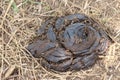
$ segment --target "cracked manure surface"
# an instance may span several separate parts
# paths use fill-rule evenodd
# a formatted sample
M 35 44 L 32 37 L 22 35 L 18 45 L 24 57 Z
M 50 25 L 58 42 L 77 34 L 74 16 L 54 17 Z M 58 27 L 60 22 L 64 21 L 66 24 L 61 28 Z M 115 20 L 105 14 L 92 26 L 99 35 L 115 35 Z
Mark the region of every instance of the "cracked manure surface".
M 109 36 L 102 28 L 103 26 L 97 22 L 93 19 L 83 14 L 73 14 L 69 15 L 57 18 L 52 18 L 43 23 L 43 24 L 39 30 L 38 31 L 39 39 L 35 41 L 31 44 L 29 44 L 27 48 L 35 58 L 42 58 L 41 63 L 42 66 L 47 69 L 52 70 L 63 72 L 73 70 L 78 70 L 88 68 L 93 65 L 94 65 L 96 61 L 97 59 L 98 61 L 99 55 L 105 54 L 105 53 L 109 46 L 113 41 L 112 40 Z

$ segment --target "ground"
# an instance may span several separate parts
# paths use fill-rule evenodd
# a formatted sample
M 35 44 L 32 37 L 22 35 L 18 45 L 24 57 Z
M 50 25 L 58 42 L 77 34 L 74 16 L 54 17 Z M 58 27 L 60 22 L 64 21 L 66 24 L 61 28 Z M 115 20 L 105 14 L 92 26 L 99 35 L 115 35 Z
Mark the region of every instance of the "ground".
M 99 80 L 120 80 L 120 0 L 0 0 L 0 80 Z M 29 43 L 36 35 L 36 31 L 40 28 L 41 24 L 45 19 L 47 17 L 58 16 L 56 17 L 62 16 L 68 14 L 73 14 L 75 13 L 83 13 L 87 15 L 95 18 L 105 25 L 105 28 L 111 36 L 115 42 L 115 43 L 110 46 L 108 51 L 107 52 L 104 57 L 101 55 L 102 60 L 98 61 L 97 62 L 93 67 L 87 70 L 82 70 L 75 72 L 68 72 L 60 73 L 56 72 L 56 73 L 49 71 L 45 70 L 37 61 L 38 60 L 29 55 L 31 54 L 25 54 L 30 52 L 26 51 L 26 47 Z

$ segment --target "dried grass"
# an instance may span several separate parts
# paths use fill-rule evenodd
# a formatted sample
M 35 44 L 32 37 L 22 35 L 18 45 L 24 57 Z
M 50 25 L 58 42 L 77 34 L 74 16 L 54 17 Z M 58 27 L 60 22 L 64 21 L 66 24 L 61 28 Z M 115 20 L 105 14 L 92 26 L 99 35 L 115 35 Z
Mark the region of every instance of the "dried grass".
M 51 80 L 80 80 L 120 80 L 120 1 L 118 0 L 1 0 L 0 3 L 0 80 Z M 98 61 L 91 69 L 78 71 L 79 72 L 71 72 L 59 73 L 57 72 L 55 73 L 47 71 L 43 68 L 41 66 L 37 61 L 37 60 L 28 54 L 25 53 L 28 52 L 25 47 L 28 45 L 29 41 L 33 39 L 36 35 L 35 33 L 38 28 L 39 30 L 39 28 L 41 24 L 43 20 L 44 21 L 45 17 L 58 16 L 60 16 L 68 14 L 72 14 L 74 13 L 84 13 L 97 19 L 107 27 L 104 28 L 108 31 L 115 41 L 115 43 L 111 45 L 108 51 L 105 56 L 101 56 L 102 60 Z

